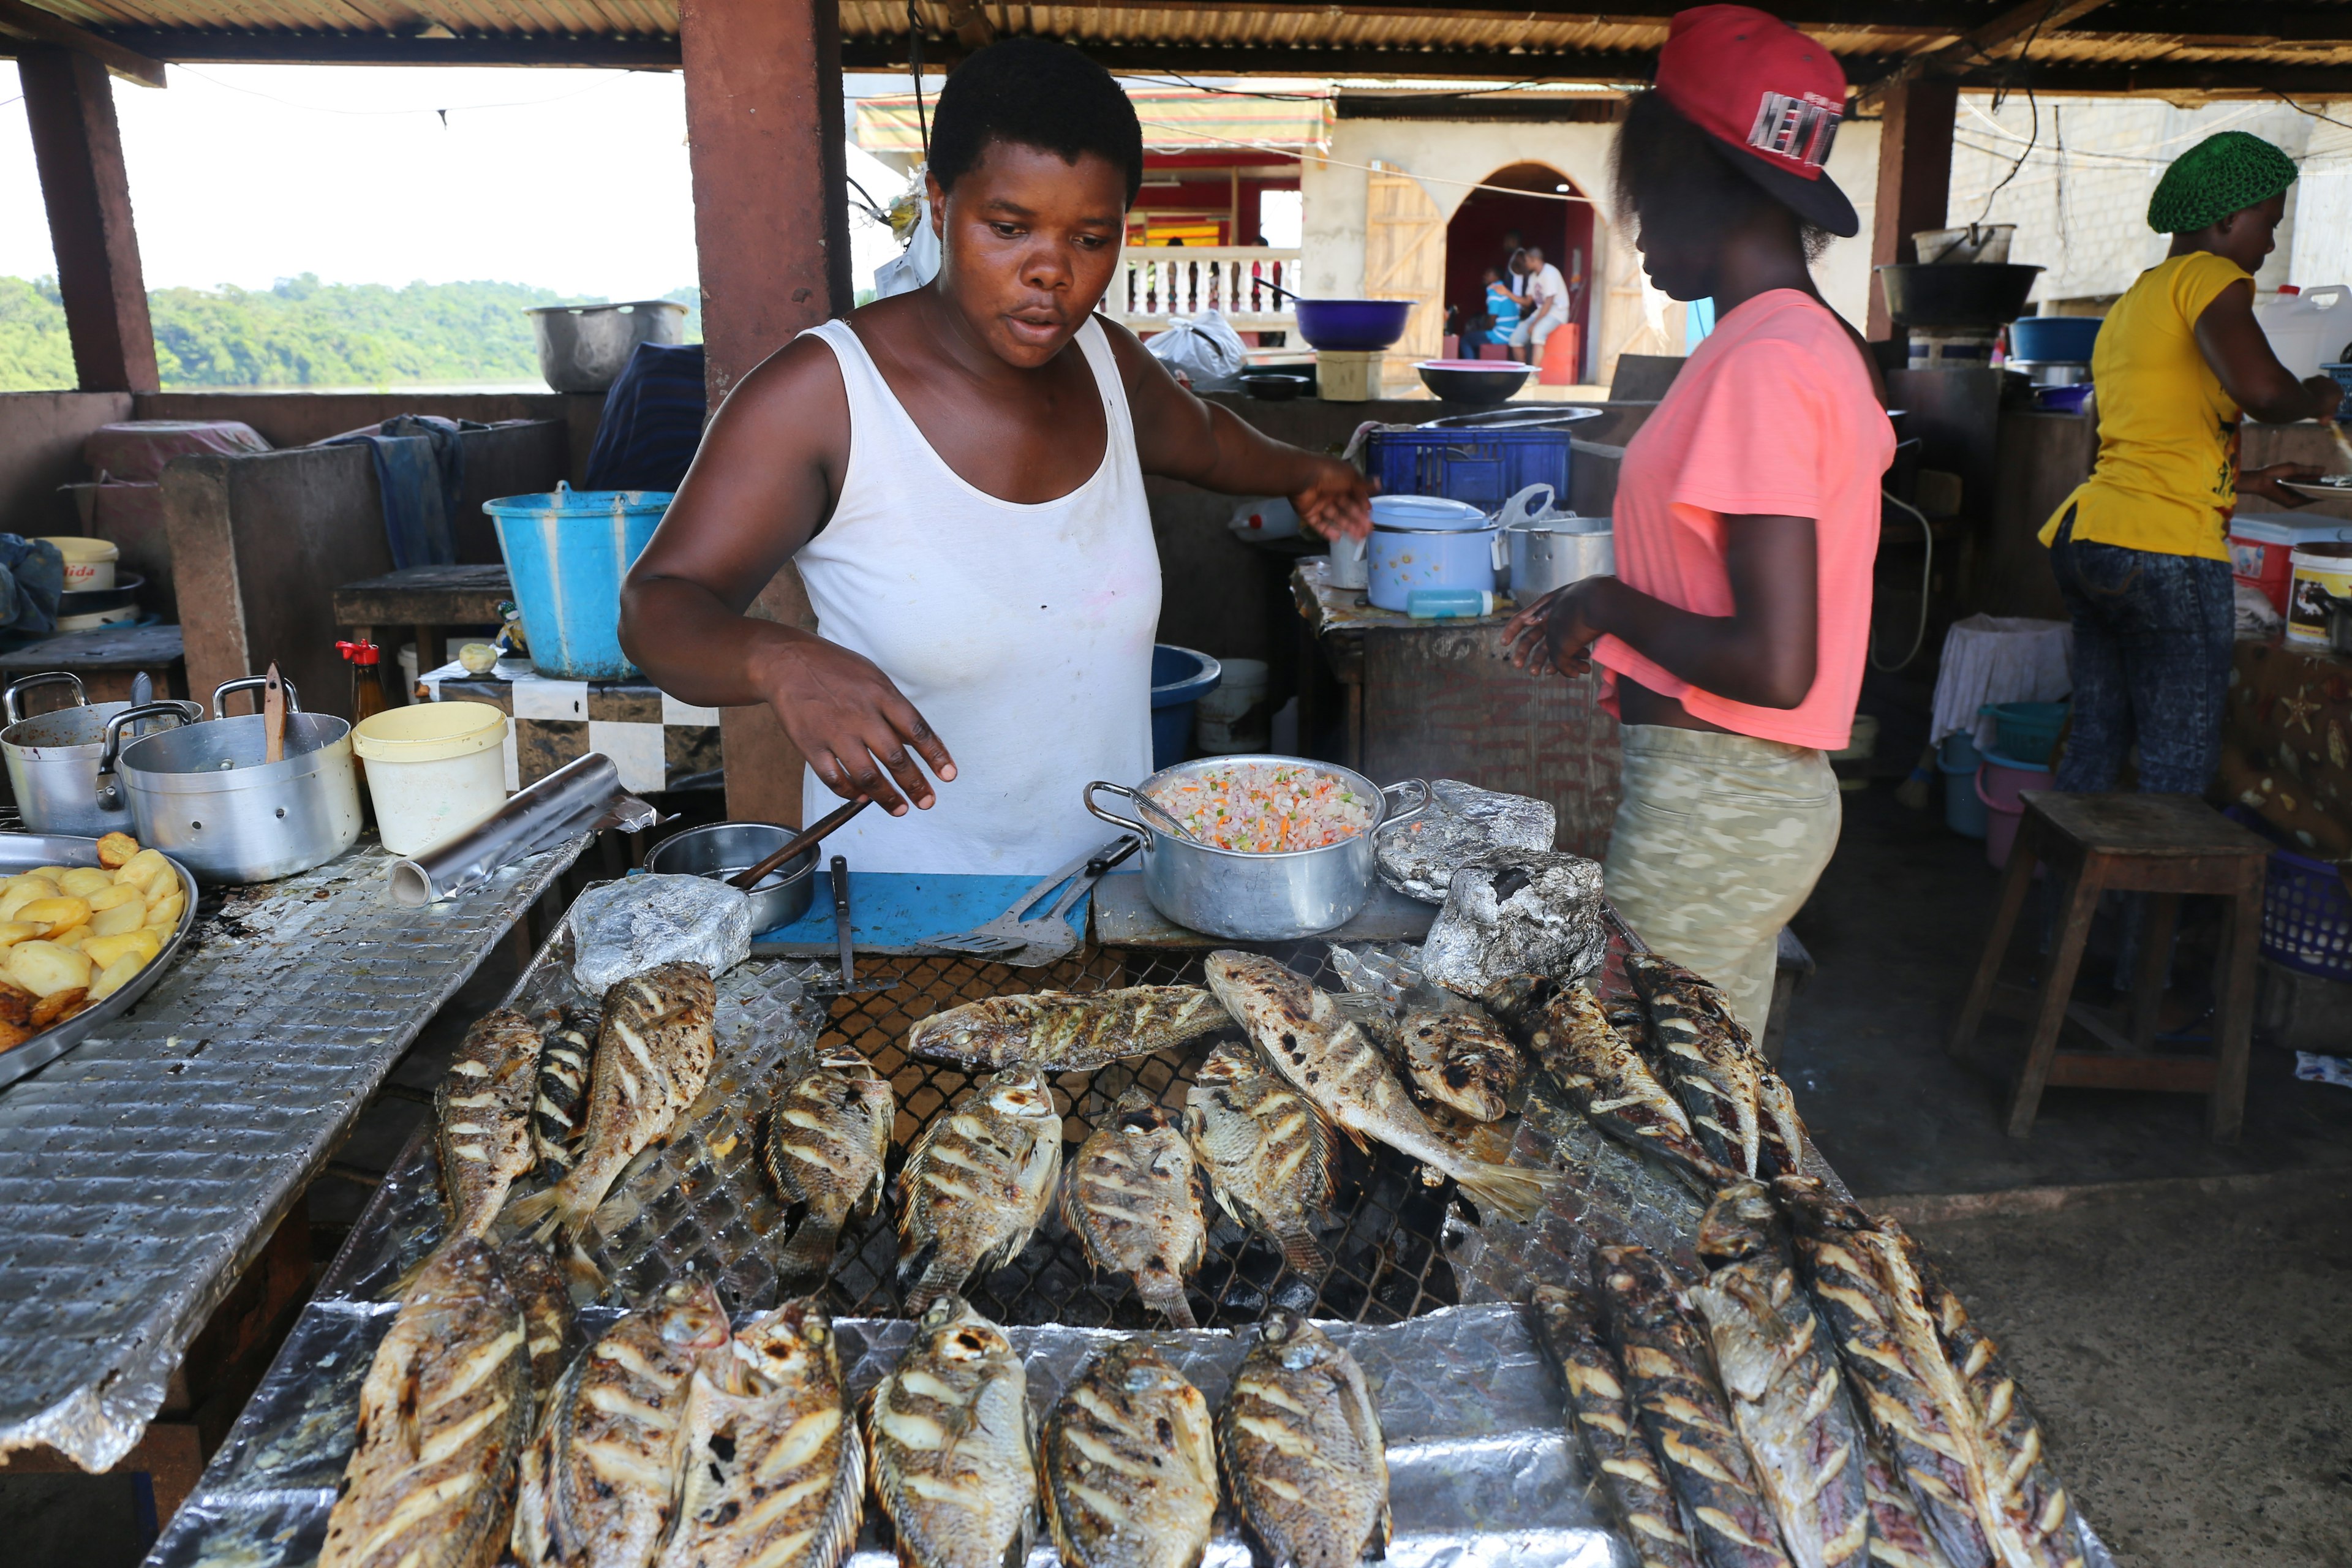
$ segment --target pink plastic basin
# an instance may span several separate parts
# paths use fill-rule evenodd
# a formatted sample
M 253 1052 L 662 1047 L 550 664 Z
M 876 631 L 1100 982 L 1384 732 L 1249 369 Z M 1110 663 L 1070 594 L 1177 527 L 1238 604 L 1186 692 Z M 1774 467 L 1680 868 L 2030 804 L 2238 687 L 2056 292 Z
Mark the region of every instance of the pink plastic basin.
M 1996 753 L 1986 753 L 1977 771 L 1974 788 L 1990 813 L 1986 843 L 1988 859 L 1994 868 L 2004 868 L 2010 858 L 2023 814 L 2022 792 L 2052 788 L 2055 774 L 2048 768 L 2026 764 Z

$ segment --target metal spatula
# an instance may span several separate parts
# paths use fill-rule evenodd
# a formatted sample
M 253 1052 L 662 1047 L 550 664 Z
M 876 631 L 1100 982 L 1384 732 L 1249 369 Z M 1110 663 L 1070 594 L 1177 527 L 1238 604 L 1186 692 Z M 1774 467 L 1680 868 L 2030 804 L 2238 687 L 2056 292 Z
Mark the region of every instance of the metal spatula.
M 961 952 L 1017 966 L 1033 967 L 1049 963 L 1073 951 L 1080 942 L 1079 933 L 1067 923 L 1066 913 L 1100 877 L 1140 847 L 1140 840 L 1130 835 L 1116 839 L 1056 870 L 1025 890 L 1003 914 L 971 930 L 926 938 L 920 945 L 932 950 Z M 1025 921 L 1020 917 L 1066 881 L 1070 884 L 1046 913 Z

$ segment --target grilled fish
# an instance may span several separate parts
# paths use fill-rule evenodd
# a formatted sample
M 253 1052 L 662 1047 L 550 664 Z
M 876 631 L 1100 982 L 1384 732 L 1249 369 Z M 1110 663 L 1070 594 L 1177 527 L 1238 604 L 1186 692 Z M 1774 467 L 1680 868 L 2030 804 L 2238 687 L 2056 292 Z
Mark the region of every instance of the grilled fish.
M 1640 1247 L 1601 1247 L 1593 1265 L 1609 1335 L 1626 1375 L 1626 1391 L 1691 1522 L 1691 1539 L 1706 1568 L 1789 1568 L 1790 1561 L 1780 1542 L 1775 1521 L 1718 1389 L 1708 1371 L 1706 1352 L 1675 1300 L 1673 1282 L 1657 1260 Z
M 1384 1555 L 1392 1531 L 1385 1449 L 1378 1409 L 1362 1370 L 1349 1353 L 1296 1311 L 1278 1310 L 1263 1327 L 1258 1342 L 1240 1364 L 1216 1425 L 1219 1458 L 1240 1518 L 1271 1563 L 1303 1568 L 1344 1568 Z
M 1657 1079 L 1642 1056 L 1613 1029 L 1594 994 L 1580 984 L 1559 992 L 1545 1007 L 1529 1043 L 1538 1060 L 1576 1109 L 1601 1129 L 1638 1152 L 1651 1155 L 1705 1184 L 1708 1192 L 1732 1178 L 1729 1172 L 1710 1158 L 1694 1136 L 1687 1113 Z
M 1016 1066 L 982 1079 L 951 1113 L 933 1119 L 912 1147 L 901 1177 L 898 1283 L 906 1312 L 918 1316 L 941 1295 L 961 1290 L 972 1274 L 1008 1263 L 1024 1246 L 1053 1197 L 1062 1162 L 1061 1127 L 1050 1090 L 1034 1068 Z
M 1696 1249 L 1711 1268 L 1708 1279 L 1687 1293 L 1706 1328 L 1733 1419 L 1780 1524 L 1781 1542 L 1801 1568 L 1862 1568 L 1869 1535 L 1863 1434 L 1840 1375 L 1836 1353 L 1807 1299 L 1778 1229 L 1779 1216 L 1769 1190 L 1760 1183 L 1741 1180 L 1719 1193 L 1701 1221 Z
M 1796 1109 L 1794 1098 L 1786 1082 L 1769 1068 L 1761 1068 L 1758 1075 L 1759 1121 L 1759 1176 L 1803 1175 L 1803 1155 L 1808 1145 L 1808 1135 Z
M 563 1272 L 545 1247 L 524 1237 L 515 1237 L 498 1250 L 499 1268 L 524 1319 L 532 1389 L 539 1405 L 543 1406 L 562 1371 L 562 1352 L 572 1317 L 572 1304 Z
M 439 1250 L 415 1282 L 374 1357 L 361 1390 L 355 1450 L 347 1466 L 318 1560 L 323 1568 L 490 1568 L 507 1534 L 517 1458 L 528 1439 L 531 1408 L 529 1355 L 523 1320 L 488 1247 L 462 1236 Z
M 890 1085 L 877 1076 L 865 1058 L 853 1051 L 832 1057 L 783 1089 L 774 1099 L 763 1150 L 765 1169 L 781 1200 L 805 1208 L 798 1228 L 777 1258 L 778 1275 L 792 1280 L 823 1279 L 830 1271 L 841 1231 L 847 1218 L 870 1216 L 880 1204 L 895 1117 L 895 1100 Z
M 1925 1529 L 1952 1568 L 1987 1568 L 1992 1555 L 1976 1513 L 1977 1480 L 1969 1415 L 1921 1304 L 1908 1310 L 1899 1307 L 1874 1253 L 1876 1227 L 1860 1209 L 1832 1196 L 1818 1179 L 1792 1177 L 1776 1180 L 1773 1193 L 1792 1220 L 1799 1261 L 1810 1291 L 1861 1399 L 1863 1415 L 1892 1459 L 1893 1474 L 1915 1500 Z
M 1562 1378 L 1567 1396 L 1570 1429 L 1621 1533 L 1633 1548 L 1638 1568 L 1697 1568 L 1697 1560 L 1683 1526 L 1680 1511 L 1649 1438 L 1638 1423 L 1616 1355 L 1601 1341 L 1597 1301 L 1585 1292 L 1548 1285 L 1536 1287 L 1533 1297 L 1538 1340 Z
M 564 1008 L 556 1026 L 545 1036 L 531 1119 L 531 1142 L 542 1173 L 558 1178 L 570 1169 L 583 1136 L 590 1071 L 600 1027 L 597 1010 L 593 1007 Z
M 1937 1547 L 1909 1490 L 1896 1479 L 1895 1465 L 1874 1438 L 1870 1444 L 1864 1468 L 1865 1487 L 1871 1515 L 1870 1563 L 1888 1568 L 1949 1568 L 1948 1561 Z
M 560 1227 L 576 1243 L 624 1169 L 637 1153 L 669 1133 L 681 1114 L 701 1093 L 715 1058 L 715 986 L 709 970 L 699 963 L 668 963 L 613 986 L 605 994 L 588 1102 L 585 1143 L 572 1170 L 554 1187 L 516 1203 L 513 1218 L 518 1226 L 539 1225 L 541 1237 Z
M 1712 1160 L 1739 1174 L 1754 1177 L 1759 1172 L 1760 1137 L 1759 1079 L 1764 1065 L 1724 1029 L 1711 988 L 1688 971 L 1649 954 L 1628 954 L 1624 971 L 1648 1006 L 1658 1058 L 1675 1092 L 1691 1117 L 1695 1136 Z
M 539 1068 L 541 1037 L 526 1016 L 509 1009 L 499 1009 L 477 1021 L 463 1037 L 436 1096 L 441 1167 L 454 1235 L 482 1238 L 504 1205 L 514 1181 L 530 1173 L 536 1162 L 530 1142 L 530 1110 Z
M 1024 1561 L 1036 1527 L 1037 1477 L 1024 1364 L 1000 1329 L 952 1293 L 935 1301 L 919 1321 L 913 1342 L 873 1394 L 867 1422 L 872 1492 L 893 1524 L 899 1561 L 907 1568 L 998 1568 Z
M 1440 1142 L 1388 1068 L 1376 1045 L 1331 995 L 1267 957 L 1223 950 L 1211 955 L 1205 966 L 1209 984 L 1275 1068 L 1360 1148 L 1372 1137 L 1454 1180 L 1474 1198 L 1523 1222 L 1538 1211 L 1559 1175 L 1465 1159 Z
M 905 1047 L 912 1055 L 987 1072 L 1024 1065 L 1048 1073 L 1095 1070 L 1115 1060 L 1181 1047 L 1233 1022 L 1207 992 L 1194 986 L 1148 986 L 1118 989 L 1082 995 L 1053 991 L 989 998 L 948 1009 L 920 1020 L 909 1030 Z
M 1184 1279 L 1199 1267 L 1205 1250 L 1206 1230 L 1195 1184 L 1193 1155 L 1182 1131 L 1147 1091 L 1131 1088 L 1116 1102 L 1112 1118 L 1081 1144 L 1064 1183 L 1062 1210 L 1066 1225 L 1081 1239 L 1095 1268 L 1129 1274 L 1145 1306 L 1165 1313 L 1176 1328 L 1198 1327 L 1186 1298 Z
M 729 1342 L 728 1316 L 715 1291 L 707 1281 L 683 1279 L 667 1287 L 656 1301 L 621 1318 L 567 1369 L 550 1399 L 539 1429 L 523 1458 L 511 1545 L 521 1568 L 646 1568 L 669 1534 L 676 1517 L 685 1447 L 688 1383 L 700 1360 Z
M 1099 1353 L 1064 1392 L 1044 1430 L 1040 1459 L 1046 1519 L 1065 1568 L 1195 1568 L 1209 1542 L 1219 1493 L 1211 1414 L 1202 1393 L 1154 1351 L 1139 1341 L 1121 1341 Z
M 1183 1125 L 1216 1202 L 1238 1223 L 1268 1237 L 1282 1252 L 1288 1266 L 1305 1274 L 1320 1275 L 1329 1262 L 1313 1237 L 1309 1216 L 1330 1203 L 1335 1186 L 1328 1130 L 1319 1111 L 1297 1093 L 1248 1044 L 1227 1043 L 1218 1047 L 1198 1070 L 1188 1092 Z
M 1349 993 L 1369 999 L 1358 1018 L 1391 1056 L 1415 1092 L 1424 1100 L 1478 1122 L 1496 1121 L 1507 1113 L 1525 1077 L 1525 1058 L 1503 1028 L 1478 1005 L 1427 981 L 1417 967 L 1417 953 L 1400 943 L 1352 949 L 1334 944 L 1330 950 L 1333 966 Z
M 814 1298 L 789 1300 L 745 1326 L 728 1346 L 705 1359 L 691 1376 L 686 1405 L 686 1453 L 677 1521 L 658 1562 L 662 1568 L 837 1568 L 852 1548 L 861 1521 L 865 1487 L 864 1448 L 853 1424 L 829 1317 Z

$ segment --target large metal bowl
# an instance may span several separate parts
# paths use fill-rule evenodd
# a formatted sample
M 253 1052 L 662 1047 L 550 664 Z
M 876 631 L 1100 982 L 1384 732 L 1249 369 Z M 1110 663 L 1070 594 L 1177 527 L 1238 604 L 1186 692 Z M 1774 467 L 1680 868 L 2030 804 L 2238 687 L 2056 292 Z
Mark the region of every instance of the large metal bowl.
M 1382 787 L 1345 767 L 1293 757 L 1261 754 L 1212 757 L 1161 769 L 1135 788 L 1097 781 L 1085 787 L 1085 805 L 1098 819 L 1141 836 L 1144 892 L 1161 915 L 1181 926 L 1213 936 L 1246 941 L 1292 940 L 1334 930 L 1354 917 L 1370 899 L 1374 887 L 1374 838 L 1381 827 L 1418 816 L 1431 799 L 1427 782 L 1414 779 Z M 1255 763 L 1308 767 L 1344 780 L 1374 806 L 1366 831 L 1336 844 L 1295 852 L 1253 853 L 1214 847 L 1178 834 L 1157 803 L 1137 799 L 1155 788 L 1223 767 Z M 1141 821 L 1126 818 L 1096 804 L 1098 790 L 1136 804 Z M 1415 789 L 1420 798 L 1401 811 L 1391 811 L 1390 793 Z
M 646 868 L 650 872 L 724 879 L 750 868 L 793 837 L 800 830 L 767 823 L 728 822 L 689 829 L 663 840 L 646 856 Z M 793 923 L 808 910 L 814 897 L 814 875 L 822 846 L 812 846 L 783 864 L 749 891 L 754 936 L 763 934 Z

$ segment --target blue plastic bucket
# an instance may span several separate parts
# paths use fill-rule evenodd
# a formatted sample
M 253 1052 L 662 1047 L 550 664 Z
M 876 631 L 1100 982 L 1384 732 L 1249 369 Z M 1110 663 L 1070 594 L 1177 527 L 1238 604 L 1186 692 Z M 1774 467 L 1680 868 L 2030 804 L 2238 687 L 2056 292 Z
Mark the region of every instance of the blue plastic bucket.
M 2070 701 L 2049 702 L 2013 702 L 1986 705 L 1979 710 L 1979 718 L 1990 716 L 1995 724 L 1995 744 L 2000 753 L 2029 766 L 2047 765 L 2070 711 Z
M 624 655 L 618 637 L 618 593 L 624 574 L 647 544 L 673 496 L 656 491 L 575 491 L 562 484 L 555 493 L 516 496 L 486 501 L 483 508 L 494 522 L 536 671 L 545 677 L 571 679 L 623 679 L 642 674 Z
M 1192 731 L 1197 700 L 1220 684 L 1223 676 L 1220 662 L 1210 656 L 1172 645 L 1154 645 L 1151 675 L 1152 769 L 1155 773 L 1184 761 Z
M 1989 809 L 1975 789 L 1975 776 L 1982 759 L 1968 731 L 1962 731 L 1947 735 L 1938 745 L 1937 765 L 1944 781 L 1945 815 L 1948 826 L 1958 835 L 1979 840 L 1986 838 L 1990 829 Z

